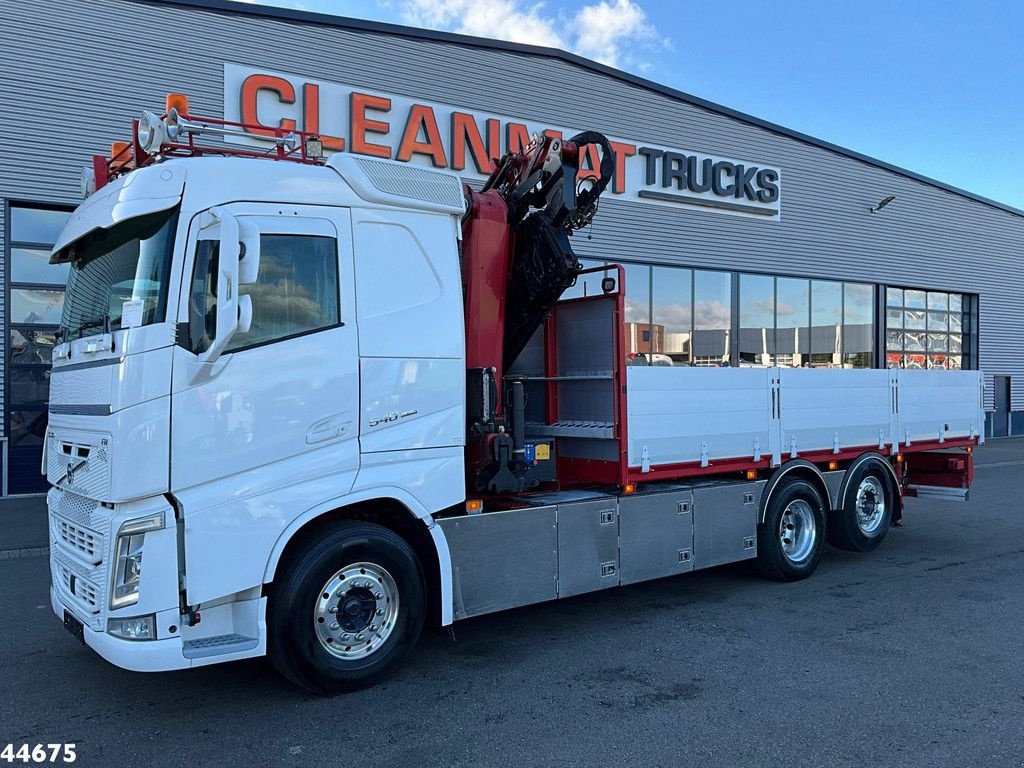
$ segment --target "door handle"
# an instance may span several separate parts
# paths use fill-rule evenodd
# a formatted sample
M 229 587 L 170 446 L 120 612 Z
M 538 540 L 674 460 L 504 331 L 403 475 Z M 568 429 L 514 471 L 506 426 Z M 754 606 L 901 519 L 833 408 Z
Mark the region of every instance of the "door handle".
M 351 430 L 352 424 L 352 420 L 342 420 L 342 416 L 338 415 L 334 415 L 320 420 L 311 425 L 307 430 L 306 435 L 306 444 L 314 444 L 327 441 L 344 436 Z

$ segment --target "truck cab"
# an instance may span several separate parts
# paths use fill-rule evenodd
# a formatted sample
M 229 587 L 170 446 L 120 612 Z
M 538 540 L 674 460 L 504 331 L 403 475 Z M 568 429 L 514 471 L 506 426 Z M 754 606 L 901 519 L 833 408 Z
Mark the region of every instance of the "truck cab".
M 385 498 L 409 518 L 401 522 L 443 556 L 445 546 L 430 513 L 464 500 L 465 349 L 458 253 L 463 194 L 456 177 L 343 154 L 323 166 L 229 158 L 181 158 L 140 168 L 105 185 L 74 213 L 54 249 L 54 260 L 71 264 L 60 342 L 55 350 L 44 460 L 49 492 L 53 610 L 68 623 L 80 622 L 83 640 L 111 661 L 135 670 L 180 668 L 266 652 L 266 585 L 295 530 L 338 506 Z

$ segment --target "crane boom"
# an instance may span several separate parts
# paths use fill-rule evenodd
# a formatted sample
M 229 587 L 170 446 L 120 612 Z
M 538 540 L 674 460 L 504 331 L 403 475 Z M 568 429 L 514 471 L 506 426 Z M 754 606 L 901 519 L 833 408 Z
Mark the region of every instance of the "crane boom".
M 514 362 L 564 291 L 574 283 L 581 267 L 568 239 L 572 232 L 590 223 L 597 211 L 598 200 L 614 171 L 614 154 L 606 137 L 596 132 L 583 132 L 566 141 L 550 136 L 536 136 L 525 149 L 505 154 L 479 192 L 466 187 L 467 211 L 463 220 L 462 274 L 465 293 L 469 415 L 469 480 L 480 490 L 500 491 L 523 490 L 526 482 L 516 455 L 523 448 L 515 418 L 506 418 L 506 397 L 521 397 L 521 389 L 504 387 L 504 370 Z M 576 183 L 581 158 L 593 146 L 601 149 L 599 176 Z M 514 414 L 522 414 L 521 404 L 511 403 Z

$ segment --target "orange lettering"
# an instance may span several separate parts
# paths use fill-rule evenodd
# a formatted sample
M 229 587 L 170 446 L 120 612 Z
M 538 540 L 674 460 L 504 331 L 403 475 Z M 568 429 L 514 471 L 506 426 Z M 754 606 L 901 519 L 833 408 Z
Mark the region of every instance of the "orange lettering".
M 632 156 L 636 154 L 636 148 L 634 145 L 611 141 L 610 144 L 615 154 L 615 169 L 613 178 L 612 191 L 615 193 L 620 194 L 624 192 L 626 183 L 625 174 L 625 162 L 627 157 Z
M 506 126 L 507 138 L 507 151 L 514 153 L 518 152 L 526 148 L 530 142 L 530 138 L 528 130 L 524 124 L 516 123 L 510 123 Z
M 390 147 L 366 141 L 366 133 L 375 133 L 385 135 L 389 133 L 390 127 L 388 123 L 384 121 L 369 119 L 366 114 L 367 109 L 383 112 L 388 112 L 391 108 L 391 99 L 353 92 L 350 99 L 350 110 L 351 128 L 350 132 L 351 152 L 389 159 L 391 155 Z
M 345 143 L 343 138 L 328 136 L 321 134 L 319 126 L 319 86 L 312 83 L 305 83 L 303 87 L 304 119 L 304 130 L 318 135 L 325 149 L 331 151 L 344 151 Z
M 486 125 L 488 140 L 488 156 L 491 161 L 491 171 L 496 165 L 496 161 L 502 156 L 501 147 L 501 125 L 498 119 L 491 118 L 486 121 Z
M 563 137 L 563 132 L 552 129 L 545 129 L 543 132 L 544 136 L 561 141 Z
M 258 117 L 258 93 L 263 90 L 274 92 L 282 104 L 295 104 L 295 91 L 290 82 L 282 78 L 263 74 L 251 74 L 244 80 L 241 89 L 241 122 L 246 124 L 245 131 L 252 134 L 274 137 L 295 130 L 297 125 L 293 119 L 281 119 L 278 126 L 279 130 L 261 123 Z
M 597 145 L 591 144 L 586 146 L 586 152 L 580 154 L 580 167 L 577 176 L 577 181 L 589 178 L 600 179 L 600 159 L 598 153 Z M 589 163 L 589 168 L 584 166 Z
M 451 165 L 453 170 L 460 171 L 466 167 L 466 152 L 468 147 L 478 174 L 489 172 L 490 161 L 475 118 L 470 114 L 458 112 L 452 112 L 452 150 Z
M 447 167 L 447 162 L 433 109 L 429 106 L 414 104 L 410 110 L 396 159 L 400 161 L 409 161 L 413 154 L 422 154 L 430 157 L 434 167 L 441 168 Z M 424 141 L 418 140 L 422 130 Z

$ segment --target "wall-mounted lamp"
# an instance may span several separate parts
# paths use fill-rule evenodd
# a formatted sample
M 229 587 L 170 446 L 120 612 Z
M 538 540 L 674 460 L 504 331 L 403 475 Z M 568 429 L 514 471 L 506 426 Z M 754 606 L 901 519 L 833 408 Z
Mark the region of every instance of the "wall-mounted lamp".
M 873 214 L 878 212 L 892 202 L 897 197 L 894 195 L 889 195 L 881 200 L 876 206 L 870 208 L 869 211 Z

